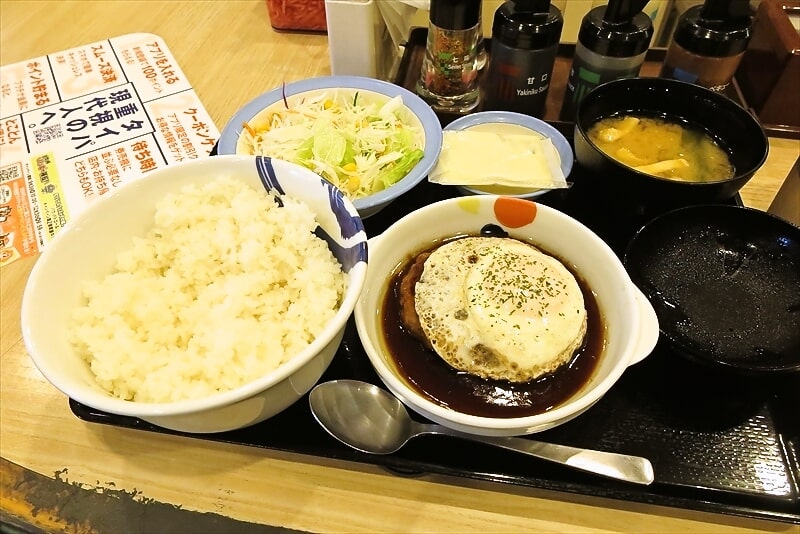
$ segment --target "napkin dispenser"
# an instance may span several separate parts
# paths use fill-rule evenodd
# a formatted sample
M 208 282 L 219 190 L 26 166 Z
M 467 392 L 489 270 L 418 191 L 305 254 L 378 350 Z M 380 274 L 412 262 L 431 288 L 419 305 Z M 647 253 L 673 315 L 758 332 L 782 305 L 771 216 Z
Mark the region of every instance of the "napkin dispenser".
M 386 80 L 390 79 L 400 58 L 399 43 L 390 31 L 390 24 L 396 23 L 392 14 L 397 11 L 385 0 L 325 0 L 325 4 L 331 72 L 334 75 L 356 75 Z M 392 19 L 387 24 L 387 16 Z

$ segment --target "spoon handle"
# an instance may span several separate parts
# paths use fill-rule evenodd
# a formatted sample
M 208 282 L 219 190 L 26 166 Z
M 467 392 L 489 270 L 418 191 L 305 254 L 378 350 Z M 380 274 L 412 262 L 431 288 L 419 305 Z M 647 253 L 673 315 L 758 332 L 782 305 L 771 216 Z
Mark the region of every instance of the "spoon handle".
M 435 424 L 436 428 L 435 433 L 445 434 L 481 443 L 492 445 L 531 456 L 565 465 L 576 469 L 616 479 L 644 485 L 651 484 L 655 478 L 651 462 L 647 459 L 642 457 L 547 443 L 518 437 L 504 437 L 482 436 L 461 433 Z

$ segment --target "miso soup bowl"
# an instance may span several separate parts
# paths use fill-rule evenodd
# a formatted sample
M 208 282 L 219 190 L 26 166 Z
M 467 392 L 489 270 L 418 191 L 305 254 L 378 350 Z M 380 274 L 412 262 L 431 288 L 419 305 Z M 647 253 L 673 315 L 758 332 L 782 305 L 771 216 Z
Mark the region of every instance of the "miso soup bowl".
M 472 434 L 502 436 L 531 434 L 557 426 L 587 412 L 617 381 L 628 367 L 644 359 L 655 347 L 659 334 L 658 322 L 653 308 L 632 282 L 617 256 L 598 236 L 580 222 L 555 209 L 523 199 L 490 195 L 474 195 L 448 199 L 428 205 L 400 219 L 381 234 L 369 240 L 370 259 L 366 281 L 354 313 L 358 334 L 370 361 L 384 385 L 412 410 L 423 417 L 454 429 Z M 490 417 L 468 414 L 440 404 L 411 386 L 413 377 L 406 376 L 396 365 L 384 339 L 382 325 L 382 303 L 389 287 L 392 275 L 415 254 L 446 238 L 479 233 L 487 225 L 496 225 L 514 238 L 529 242 L 558 258 L 582 279 L 593 293 L 605 328 L 605 347 L 590 378 L 571 398 L 543 413 L 522 417 Z
M 690 83 L 669 79 L 639 77 L 611 81 L 595 88 L 580 101 L 577 111 L 574 137 L 576 158 L 579 164 L 589 171 L 599 190 L 615 203 L 629 203 L 633 211 L 644 212 L 651 208 L 673 208 L 702 203 L 723 203 L 731 200 L 765 162 L 769 148 L 768 139 L 760 123 L 752 114 L 725 95 Z M 607 155 L 590 140 L 588 133 L 592 126 L 600 120 L 613 115 L 628 115 L 632 114 L 658 117 L 691 125 L 708 133 L 728 155 L 734 168 L 734 176 L 727 179 L 717 179 L 701 182 L 687 182 L 658 177 L 637 171 Z

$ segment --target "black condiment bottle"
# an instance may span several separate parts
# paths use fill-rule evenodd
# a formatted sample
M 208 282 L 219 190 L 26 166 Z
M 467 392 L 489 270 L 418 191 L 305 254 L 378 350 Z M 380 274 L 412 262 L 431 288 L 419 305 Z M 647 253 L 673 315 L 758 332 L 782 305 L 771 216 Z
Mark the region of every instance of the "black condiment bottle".
M 704 4 L 689 8 L 679 18 L 660 73 L 661 77 L 686 81 L 719 92 L 724 91 L 730 83 L 748 46 L 752 29 L 752 18 L 748 0 L 707 0 Z
M 578 38 L 559 117 L 563 121 L 573 122 L 577 105 L 583 97 L 596 86 L 615 79 L 638 76 L 654 33 L 652 21 L 642 10 L 649 0 L 612 0 L 606 5 L 593 8 L 584 16 L 579 31 Z
M 513 111 L 537 117 L 543 114 L 563 25 L 562 12 L 548 0 L 517 0 L 504 2 L 495 12 L 492 29 L 492 46 L 484 85 L 485 99 L 483 109 Z
M 482 36 L 481 27 L 481 0 L 431 0 L 430 5 L 427 41 L 419 80 L 416 85 L 416 92 L 437 111 L 460 113 L 470 111 L 478 105 L 480 97 L 480 91 L 478 83 L 479 61 L 479 42 Z

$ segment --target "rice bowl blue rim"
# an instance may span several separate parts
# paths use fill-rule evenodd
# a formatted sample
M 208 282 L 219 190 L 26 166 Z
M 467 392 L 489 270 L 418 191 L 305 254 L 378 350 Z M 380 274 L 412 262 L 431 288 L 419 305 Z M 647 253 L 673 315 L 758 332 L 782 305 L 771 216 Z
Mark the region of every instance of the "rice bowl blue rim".
M 321 177 L 317 177 L 327 199 L 328 209 L 335 219 L 339 230 L 338 235 L 332 235 L 319 225 L 315 228 L 314 234 L 325 241 L 331 251 L 340 263 L 344 272 L 348 273 L 360 262 L 366 263 L 368 258 L 366 235 L 362 220 L 352 202 L 348 202 L 342 191 L 333 184 Z M 300 168 L 309 174 L 314 175 L 307 169 L 299 165 L 265 156 L 252 156 L 255 161 L 255 169 L 265 191 L 274 191 L 279 195 L 274 198 L 280 202 L 279 198 L 286 195 L 283 185 L 284 180 L 279 176 L 274 166 L 277 162 L 284 167 L 293 166 Z
M 566 137 L 555 127 L 543 120 L 517 112 L 503 111 L 482 111 L 460 117 L 444 127 L 444 131 L 457 131 L 483 124 L 499 123 L 520 125 L 535 131 L 550 138 L 559 155 L 562 173 L 566 179 L 571 172 L 574 162 L 574 153 Z M 528 197 L 538 196 L 551 191 L 551 189 L 539 189 Z M 470 190 L 474 190 L 466 186 L 462 186 Z M 488 194 L 484 191 L 479 194 Z
M 364 198 L 354 200 L 353 203 L 358 210 L 386 203 L 408 191 L 426 177 L 438 159 L 442 144 L 442 128 L 437 116 L 430 106 L 415 94 L 401 86 L 385 81 L 359 76 L 323 76 L 289 83 L 258 96 L 245 105 L 233 116 L 222 130 L 217 146 L 217 154 L 236 154 L 236 145 L 243 129 L 242 124 L 250 120 L 262 110 L 287 96 L 291 96 L 308 91 L 330 88 L 351 89 L 360 89 L 390 96 L 401 96 L 405 105 L 417 116 L 422 125 L 425 137 L 424 155 L 410 173 L 389 188 Z

